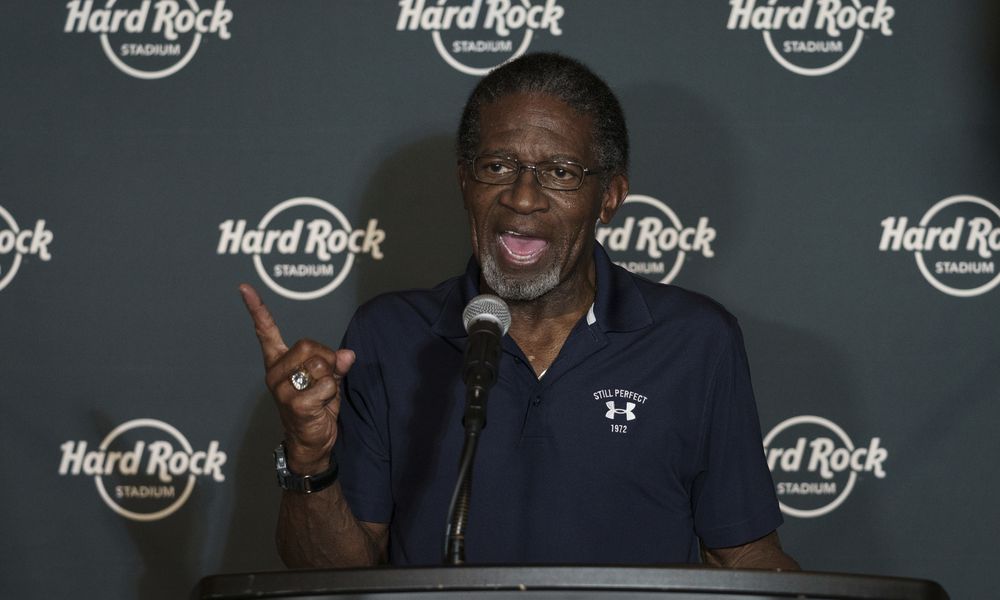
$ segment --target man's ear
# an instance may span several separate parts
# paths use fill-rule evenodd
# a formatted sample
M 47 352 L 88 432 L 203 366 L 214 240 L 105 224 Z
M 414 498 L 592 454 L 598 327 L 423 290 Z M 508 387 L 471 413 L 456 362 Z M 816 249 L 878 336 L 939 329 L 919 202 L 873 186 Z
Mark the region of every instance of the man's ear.
M 463 205 L 467 207 L 466 196 L 467 180 L 466 173 L 467 173 L 465 161 L 457 161 L 456 173 L 458 181 L 463 198 Z
M 610 223 L 616 213 L 624 202 L 629 190 L 629 184 L 627 176 L 623 174 L 616 174 L 612 178 L 608 186 L 603 195 L 601 208 L 599 216 L 601 223 L 606 224 Z

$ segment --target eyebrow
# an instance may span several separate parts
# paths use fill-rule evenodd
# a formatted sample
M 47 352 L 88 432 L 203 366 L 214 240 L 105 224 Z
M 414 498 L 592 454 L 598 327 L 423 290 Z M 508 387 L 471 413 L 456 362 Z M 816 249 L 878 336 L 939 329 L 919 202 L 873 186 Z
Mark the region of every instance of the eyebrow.
M 508 148 L 492 148 L 494 149 L 484 150 L 479 153 L 481 155 L 492 155 L 509 157 L 522 161 L 515 150 Z M 557 153 L 537 162 L 547 162 L 551 161 L 564 162 L 570 162 L 583 164 L 582 160 L 567 154 Z

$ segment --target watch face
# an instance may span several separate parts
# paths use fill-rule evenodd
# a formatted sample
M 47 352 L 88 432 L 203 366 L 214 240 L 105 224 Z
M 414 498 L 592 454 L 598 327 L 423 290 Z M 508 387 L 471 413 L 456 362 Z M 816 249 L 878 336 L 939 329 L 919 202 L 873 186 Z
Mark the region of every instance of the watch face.
M 275 460 L 276 467 L 279 471 L 283 470 L 287 470 L 287 464 L 284 441 L 275 448 L 273 453 Z

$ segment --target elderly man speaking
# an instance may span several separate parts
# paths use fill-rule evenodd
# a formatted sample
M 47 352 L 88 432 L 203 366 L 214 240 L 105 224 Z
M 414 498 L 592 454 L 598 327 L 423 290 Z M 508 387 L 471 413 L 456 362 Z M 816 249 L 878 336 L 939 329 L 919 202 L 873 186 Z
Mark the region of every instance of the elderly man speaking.
M 556 54 L 529 54 L 497 68 L 477 84 L 464 109 L 457 138 L 457 174 L 470 224 L 472 256 L 465 273 L 431 289 L 385 294 L 359 307 L 338 351 L 306 339 L 287 347 L 272 316 L 251 287 L 240 287 L 263 350 L 267 384 L 277 403 L 286 436 L 278 451 L 284 491 L 278 526 L 278 548 L 287 565 L 297 567 L 437 564 L 442 560 L 441 541 L 463 441 L 463 353 L 469 338 L 462 321 L 463 308 L 479 293 L 495 294 L 508 304 L 512 324 L 501 342 L 500 365 L 474 470 L 471 520 L 464 534 L 470 563 L 657 564 L 703 562 L 726 567 L 795 569 L 798 565 L 781 550 L 776 531 L 782 520 L 765 460 L 743 341 L 736 319 L 712 300 L 673 286 L 651 283 L 614 265 L 595 238 L 595 223 L 609 223 L 628 195 L 628 138 L 622 108 L 607 84 L 579 62 Z

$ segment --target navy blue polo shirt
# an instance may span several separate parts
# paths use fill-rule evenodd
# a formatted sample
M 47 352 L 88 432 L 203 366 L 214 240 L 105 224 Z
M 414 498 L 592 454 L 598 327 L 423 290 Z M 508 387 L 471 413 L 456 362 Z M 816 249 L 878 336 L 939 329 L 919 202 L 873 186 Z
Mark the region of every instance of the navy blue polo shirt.
M 576 324 L 550 369 L 539 380 L 512 338 L 505 336 L 498 381 L 491 393 L 473 475 L 466 553 L 469 563 L 698 563 L 698 537 L 709 547 L 728 547 L 750 542 L 775 530 L 782 521 L 764 454 L 743 341 L 735 318 L 710 299 L 675 287 L 648 282 L 613 264 L 599 245 L 595 249 L 597 289 L 593 310 Z M 463 440 L 464 388 L 459 376 L 466 337 L 461 318 L 463 307 L 478 293 L 479 269 L 472 260 L 466 273 L 434 288 L 383 295 L 358 308 L 342 343 L 356 352 L 357 360 L 346 378 L 337 453 L 343 490 L 357 519 L 390 524 L 390 560 L 396 565 L 441 563 L 449 501 L 457 475 L 457 463 Z

